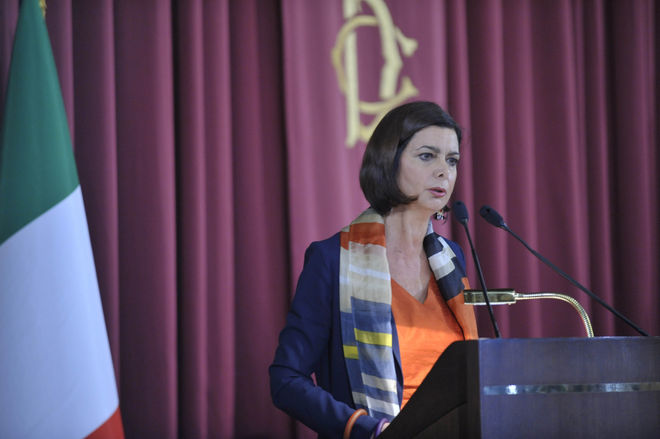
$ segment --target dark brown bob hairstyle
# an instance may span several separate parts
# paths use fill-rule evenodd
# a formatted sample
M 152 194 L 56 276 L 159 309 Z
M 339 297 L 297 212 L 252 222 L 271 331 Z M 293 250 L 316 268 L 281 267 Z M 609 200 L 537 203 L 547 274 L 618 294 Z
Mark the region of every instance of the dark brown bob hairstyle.
M 456 133 L 460 145 L 462 134 L 461 129 L 451 116 L 434 102 L 418 101 L 401 105 L 388 112 L 378 124 L 369 140 L 364 154 L 360 171 L 360 186 L 370 206 L 381 215 L 385 215 L 394 207 L 412 202 L 415 198 L 408 197 L 400 189 L 397 182 L 398 171 L 401 154 L 414 134 L 431 125 L 453 129 Z

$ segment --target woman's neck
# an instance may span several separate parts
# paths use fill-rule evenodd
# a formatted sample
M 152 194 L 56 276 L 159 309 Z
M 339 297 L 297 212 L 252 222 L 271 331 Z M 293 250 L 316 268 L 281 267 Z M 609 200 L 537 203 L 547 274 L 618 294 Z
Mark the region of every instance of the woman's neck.
M 388 248 L 392 247 L 405 252 L 409 251 L 414 252 L 418 252 L 422 249 L 423 241 L 427 231 L 430 214 L 428 212 L 409 209 L 405 208 L 395 208 L 384 217 L 386 241 Z
M 430 213 L 421 212 L 406 208 L 407 209 L 393 209 L 385 218 L 385 228 L 386 248 L 390 274 L 393 279 L 421 303 L 425 301 L 427 294 L 429 280 L 431 272 L 423 247 L 423 241 L 427 231 Z

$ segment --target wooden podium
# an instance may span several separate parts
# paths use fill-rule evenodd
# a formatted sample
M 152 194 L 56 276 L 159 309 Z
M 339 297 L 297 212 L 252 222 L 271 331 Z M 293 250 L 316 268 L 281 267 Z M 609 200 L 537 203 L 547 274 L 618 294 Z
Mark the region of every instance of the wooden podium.
M 401 412 L 378 438 L 382 439 L 434 438 L 660 438 L 660 337 L 602 337 L 598 338 L 492 339 L 458 342 L 451 345 L 438 360 L 422 384 Z

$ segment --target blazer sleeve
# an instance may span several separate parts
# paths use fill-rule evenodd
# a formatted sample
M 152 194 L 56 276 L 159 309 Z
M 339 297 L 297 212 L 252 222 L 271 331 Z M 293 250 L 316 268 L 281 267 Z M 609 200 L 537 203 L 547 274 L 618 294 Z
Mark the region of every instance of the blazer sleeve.
M 280 334 L 279 341 L 274 360 L 269 369 L 272 400 L 276 406 L 314 430 L 323 437 L 341 438 L 347 421 L 355 409 L 348 404 L 335 399 L 331 393 L 314 383 L 311 374 L 319 370 L 319 363 L 329 349 L 333 322 L 333 296 L 338 287 L 338 267 L 333 270 L 329 261 L 330 257 L 327 247 L 318 242 L 313 244 L 306 250 L 304 267 L 298 281 L 295 295 L 286 320 L 286 325 Z M 378 420 L 368 416 L 361 416 L 352 430 L 351 438 L 368 438 L 376 426 Z M 339 250 L 338 244 L 336 248 L 337 254 Z

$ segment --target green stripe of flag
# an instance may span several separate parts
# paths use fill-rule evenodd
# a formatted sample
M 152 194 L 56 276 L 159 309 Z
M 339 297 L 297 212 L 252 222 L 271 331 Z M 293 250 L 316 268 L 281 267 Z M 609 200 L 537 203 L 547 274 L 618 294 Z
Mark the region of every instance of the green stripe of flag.
M 55 64 L 45 23 L 37 0 L 23 0 L 15 37 L 6 96 L 5 110 L 0 138 L 0 245 L 24 226 L 66 197 L 79 185 L 65 111 Z

